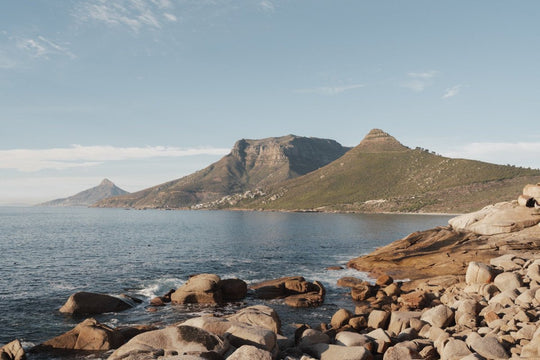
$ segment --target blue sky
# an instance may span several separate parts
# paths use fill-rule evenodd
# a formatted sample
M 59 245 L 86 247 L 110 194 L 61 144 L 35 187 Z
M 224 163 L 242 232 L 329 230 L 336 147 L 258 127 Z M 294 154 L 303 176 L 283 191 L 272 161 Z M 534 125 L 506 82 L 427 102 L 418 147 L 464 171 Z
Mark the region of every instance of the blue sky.
M 260 138 L 290 134 L 330 138 L 350 147 L 356 145 L 371 128 L 382 128 L 410 147 L 422 146 L 443 155 L 540 168 L 540 55 L 538 18 L 540 5 L 537 1 L 413 1 L 231 0 L 114 0 L 62 1 L 33 0 L 0 2 L 0 204 L 31 203 L 72 194 L 95 185 L 105 176 L 130 192 L 189 174 L 222 157 L 239 138 Z

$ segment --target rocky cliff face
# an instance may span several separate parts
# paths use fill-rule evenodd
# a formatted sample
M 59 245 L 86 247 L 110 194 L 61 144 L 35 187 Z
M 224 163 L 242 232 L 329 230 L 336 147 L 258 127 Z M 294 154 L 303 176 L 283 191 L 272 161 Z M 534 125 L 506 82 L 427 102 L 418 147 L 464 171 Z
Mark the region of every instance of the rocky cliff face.
M 104 179 L 98 186 L 89 189 L 76 194 L 70 197 L 52 200 L 38 205 L 40 206 L 90 206 L 99 201 L 114 196 L 128 194 L 128 192 L 118 187 L 108 179 Z
M 313 171 L 341 157 L 349 149 L 332 140 L 288 135 L 281 137 L 276 137 L 256 140 L 244 139 L 237 141 L 230 153 L 217 162 L 191 175 L 125 196 L 108 199 L 96 205 L 102 207 L 166 208 L 183 208 L 214 201 L 230 195 L 275 184 Z

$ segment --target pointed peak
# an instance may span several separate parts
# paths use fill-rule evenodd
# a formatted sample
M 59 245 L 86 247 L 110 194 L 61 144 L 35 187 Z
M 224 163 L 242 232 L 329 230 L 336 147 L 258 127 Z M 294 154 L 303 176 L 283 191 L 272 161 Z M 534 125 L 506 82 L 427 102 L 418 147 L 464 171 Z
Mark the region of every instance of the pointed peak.
M 105 180 L 104 178 L 100 184 L 100 186 L 114 186 L 114 183 L 108 179 L 106 177 Z
M 361 142 L 356 148 L 360 149 L 365 152 L 381 152 L 404 151 L 410 149 L 403 145 L 397 140 L 392 136 L 380 129 L 372 129 L 364 138 Z

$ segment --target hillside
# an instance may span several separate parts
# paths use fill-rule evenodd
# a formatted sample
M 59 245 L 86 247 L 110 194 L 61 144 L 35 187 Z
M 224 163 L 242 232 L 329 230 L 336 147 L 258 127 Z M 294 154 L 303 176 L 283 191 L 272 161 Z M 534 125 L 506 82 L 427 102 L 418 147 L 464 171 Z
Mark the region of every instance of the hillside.
M 285 182 L 266 191 L 266 195 L 250 201 L 246 200 L 238 204 L 238 207 L 255 209 L 276 210 L 362 211 L 369 212 L 445 212 L 452 213 L 472 211 L 488 204 L 514 199 L 525 183 L 536 183 L 540 181 L 540 171 L 462 159 L 453 159 L 437 155 L 422 149 L 410 149 L 382 130 L 374 129 L 363 139 L 361 143 L 339 159 L 307 175 Z
M 118 187 L 108 179 L 104 179 L 99 185 L 66 198 L 57 199 L 39 204 L 38 206 L 89 206 L 101 200 L 114 196 L 128 194 L 128 192 Z
M 205 168 L 191 175 L 124 196 L 116 197 L 99 202 L 96 206 L 103 207 L 161 208 L 185 208 L 201 203 L 214 201 L 228 195 L 239 193 L 252 189 L 269 186 L 306 174 L 330 163 L 340 157 L 349 149 L 332 140 L 302 137 L 291 135 L 281 137 L 276 137 L 257 140 L 250 140 L 244 139 L 237 141 L 230 153 L 218 161 Z

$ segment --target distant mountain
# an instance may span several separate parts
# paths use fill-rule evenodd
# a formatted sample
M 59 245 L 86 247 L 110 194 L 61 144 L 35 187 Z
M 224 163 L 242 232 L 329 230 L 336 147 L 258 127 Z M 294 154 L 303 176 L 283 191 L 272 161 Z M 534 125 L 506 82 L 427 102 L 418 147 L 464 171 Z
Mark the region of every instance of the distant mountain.
M 403 145 L 393 137 L 379 129 L 373 129 L 358 146 L 349 151 L 342 157 L 323 167 L 305 175 L 268 188 L 263 196 L 240 201 L 235 207 L 256 209 L 336 211 L 387 212 L 468 212 L 496 202 L 513 200 L 520 194 L 525 183 L 540 183 L 540 171 L 510 166 L 496 165 L 479 161 L 447 158 L 419 148 L 411 149 Z
M 107 179 L 104 179 L 98 186 L 88 189 L 70 197 L 57 199 L 39 204 L 38 206 L 89 206 L 99 201 L 112 196 L 124 195 L 129 193 L 116 186 L 114 183 Z
M 163 208 L 185 208 L 201 203 L 211 202 L 226 196 L 258 188 L 273 185 L 306 174 L 332 162 L 343 155 L 350 149 L 342 146 L 334 140 L 302 137 L 293 135 L 255 140 L 242 139 L 236 142 L 230 153 L 218 161 L 205 168 L 191 175 L 127 195 L 110 198 L 101 201 L 95 206 L 102 207 Z

